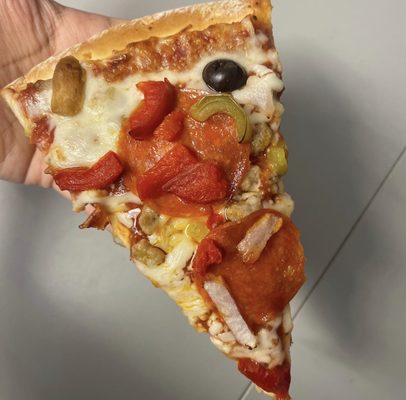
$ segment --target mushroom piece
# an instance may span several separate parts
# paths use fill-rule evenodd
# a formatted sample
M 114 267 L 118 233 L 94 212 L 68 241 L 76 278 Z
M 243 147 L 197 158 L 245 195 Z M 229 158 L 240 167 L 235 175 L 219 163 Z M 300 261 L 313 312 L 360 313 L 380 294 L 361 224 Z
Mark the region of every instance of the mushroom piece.
M 72 56 L 68 56 L 61 59 L 57 64 L 53 75 L 52 84 L 52 89 L 51 110 L 55 113 L 64 116 L 73 116 L 79 113 L 83 107 L 86 77 L 86 73 L 76 58 Z
M 147 239 L 141 239 L 134 244 L 131 248 L 131 258 L 136 261 L 139 261 L 149 267 L 154 267 L 162 264 L 165 260 L 166 255 L 164 251 L 159 248 L 155 246 L 151 245 Z

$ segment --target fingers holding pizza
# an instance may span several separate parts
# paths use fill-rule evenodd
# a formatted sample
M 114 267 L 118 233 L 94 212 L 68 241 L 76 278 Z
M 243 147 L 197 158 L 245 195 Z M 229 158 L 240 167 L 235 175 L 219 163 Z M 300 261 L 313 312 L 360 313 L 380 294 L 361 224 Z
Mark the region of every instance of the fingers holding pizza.
M 294 204 L 284 189 L 282 177 L 287 171 L 287 147 L 279 129 L 283 108 L 279 100 L 283 87 L 280 64 L 271 33 L 270 6 L 267 1 L 233 0 L 186 8 L 130 22 L 109 30 L 44 62 L 5 88 L 2 92 L 31 140 L 45 156 L 47 171 L 61 189 L 70 193 L 75 211 L 80 211 L 90 204 L 95 210 L 82 226 L 103 229 L 109 225 L 116 241 L 129 248 L 131 257 L 143 274 L 175 300 L 196 330 L 208 332 L 214 345 L 237 362 L 239 370 L 266 392 L 287 400 L 290 377 L 290 334 L 292 326 L 288 304 L 303 283 L 304 256 L 298 232 L 289 218 Z

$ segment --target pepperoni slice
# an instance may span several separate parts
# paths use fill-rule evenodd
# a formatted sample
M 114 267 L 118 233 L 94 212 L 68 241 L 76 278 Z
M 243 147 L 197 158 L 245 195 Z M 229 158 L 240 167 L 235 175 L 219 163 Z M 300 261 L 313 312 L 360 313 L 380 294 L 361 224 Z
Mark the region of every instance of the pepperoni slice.
M 194 277 L 201 291 L 204 281 L 212 276 L 221 276 L 225 282 L 239 309 L 244 319 L 253 331 L 257 331 L 268 321 L 280 313 L 294 296 L 304 282 L 304 255 L 302 246 L 299 239 L 299 232 L 289 218 L 275 211 L 263 209 L 251 214 L 238 222 L 224 224 L 212 230 L 205 240 L 212 240 L 222 252 L 222 262 L 201 265 L 207 259 L 199 254 L 208 250 L 203 242 L 199 245 L 193 265 Z M 283 218 L 282 227 L 268 241 L 258 260 L 251 264 L 244 264 L 242 258 L 237 249 L 237 245 L 244 237 L 248 229 L 266 213 L 271 213 Z
M 178 138 L 182 131 L 184 126 L 184 122 L 185 116 L 182 111 L 176 110 L 167 115 L 162 122 L 157 128 L 154 132 L 154 136 L 160 139 L 169 141 L 173 141 Z

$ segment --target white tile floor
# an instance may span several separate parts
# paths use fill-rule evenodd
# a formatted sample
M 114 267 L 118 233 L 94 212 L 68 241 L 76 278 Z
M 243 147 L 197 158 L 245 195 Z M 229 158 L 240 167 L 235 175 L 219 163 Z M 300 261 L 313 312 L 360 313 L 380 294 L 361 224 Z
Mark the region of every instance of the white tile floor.
M 329 2 L 321 0 L 296 1 L 274 0 L 274 21 L 276 41 L 284 63 L 287 89 L 284 95 L 286 110 L 284 127 L 291 154 L 288 187 L 297 200 L 295 220 L 301 229 L 308 259 L 307 270 L 308 282 L 295 301 L 296 321 L 293 351 L 294 362 L 292 392 L 295 399 L 404 399 L 406 356 L 403 343 L 406 321 L 403 305 L 406 300 L 405 246 L 406 242 L 406 157 L 399 158 L 406 145 L 406 73 L 406 29 L 404 23 L 406 3 L 400 0 L 389 0 L 384 3 L 373 0 Z M 108 235 L 95 232 L 76 232 L 80 217 L 70 215 L 69 204 L 50 192 L 0 182 L 0 396 L 1 400 L 100 399 L 180 400 L 187 399 L 262 399 L 235 370 L 232 364 L 214 350 L 205 336 L 195 334 L 172 303 L 138 274 L 122 249 L 111 244 Z M 66 0 L 62 3 L 120 17 L 134 17 L 163 9 L 186 4 L 187 0 L 135 2 L 131 0 Z

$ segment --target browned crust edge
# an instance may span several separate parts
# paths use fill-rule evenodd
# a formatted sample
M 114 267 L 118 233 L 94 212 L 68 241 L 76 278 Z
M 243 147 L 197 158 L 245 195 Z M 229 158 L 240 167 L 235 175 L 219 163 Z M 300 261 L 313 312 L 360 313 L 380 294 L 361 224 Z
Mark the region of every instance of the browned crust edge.
M 130 43 L 138 42 L 153 37 L 166 37 L 177 33 L 185 29 L 196 30 L 202 30 L 214 24 L 238 22 L 247 16 L 254 15 L 261 22 L 268 24 L 270 20 L 271 8 L 269 0 L 224 0 L 226 1 L 213 2 L 195 5 L 164 12 L 126 22 L 105 30 L 89 39 L 47 59 L 31 69 L 31 70 L 8 85 L 2 90 L 13 89 L 17 91 L 25 88 L 28 83 L 52 78 L 54 67 L 60 58 L 71 54 L 80 60 L 92 60 L 106 58 L 112 56 L 114 51 L 123 49 Z
M 112 56 L 115 50 L 122 50 L 130 43 L 135 43 L 153 37 L 166 37 L 177 33 L 185 29 L 196 30 L 202 30 L 214 24 L 238 22 L 248 16 L 252 16 L 265 25 L 270 24 L 271 10 L 270 0 L 224 0 L 185 7 L 148 16 L 133 20 L 107 29 L 85 41 L 47 59 L 34 67 L 28 72 L 1 89 L 0 93 L 6 101 L 24 128 L 27 135 L 30 131 L 30 123 L 24 115 L 16 99 L 15 93 L 25 89 L 28 83 L 33 83 L 39 80 L 51 79 L 56 64 L 63 56 L 72 55 L 81 61 L 103 59 Z

